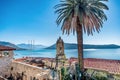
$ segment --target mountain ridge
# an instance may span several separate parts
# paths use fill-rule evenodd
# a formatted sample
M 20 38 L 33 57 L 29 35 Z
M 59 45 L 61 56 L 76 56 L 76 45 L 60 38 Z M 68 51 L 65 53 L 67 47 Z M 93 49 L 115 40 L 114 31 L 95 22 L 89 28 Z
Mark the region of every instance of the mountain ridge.
M 24 50 L 31 49 L 32 46 L 32 49 L 56 49 L 56 44 L 50 45 L 52 46 L 47 47 L 43 45 L 32 45 L 31 47 L 31 44 L 24 44 L 26 43 L 16 44 L 16 45 L 12 43 L 3 41 L 0 41 L 0 45 L 11 47 L 16 48 L 18 50 Z M 86 49 L 115 49 L 120 48 L 120 46 L 119 45 L 111 44 L 98 45 L 88 44 L 83 44 L 83 48 Z M 64 48 L 67 49 L 77 49 L 77 44 L 73 43 L 64 43 Z
M 12 43 L 4 41 L 0 41 L 0 45 L 2 46 L 6 46 L 14 48 L 17 50 L 23 49 L 19 47 Z
M 83 44 L 83 48 L 86 49 L 109 49 L 120 48 L 120 46 L 119 45 L 111 44 L 98 45 L 88 44 Z M 64 48 L 67 49 L 77 49 L 77 44 L 73 43 L 64 43 Z M 56 49 L 56 44 L 54 44 L 50 46 L 45 49 Z

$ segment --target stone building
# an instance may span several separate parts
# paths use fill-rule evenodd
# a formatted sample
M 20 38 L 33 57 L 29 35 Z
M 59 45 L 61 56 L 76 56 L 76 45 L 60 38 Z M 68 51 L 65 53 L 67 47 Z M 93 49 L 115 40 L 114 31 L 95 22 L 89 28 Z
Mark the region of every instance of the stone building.
M 41 67 L 39 67 L 32 65 L 20 62 L 14 61 L 11 66 L 12 67 L 14 68 L 11 70 L 11 73 L 14 79 L 17 80 L 48 80 L 50 76 L 50 74 L 49 76 L 50 70 L 48 69 L 44 69 Z
M 20 79 L 21 80 L 53 80 L 53 70 L 51 70 L 51 69 L 46 66 L 52 66 L 51 65 L 51 63 L 50 61 L 49 63 L 50 59 L 44 58 L 44 61 L 48 61 L 48 63 L 44 62 L 47 63 L 44 65 L 47 65 L 43 67 L 38 66 L 34 64 L 29 63 L 30 58 L 31 59 L 34 60 L 38 60 L 38 58 L 34 58 L 31 57 L 27 58 L 20 58 L 13 61 L 11 66 L 12 68 L 12 70 L 10 71 L 14 79 L 16 80 Z M 58 78 L 56 77 L 54 77 L 54 80 L 58 80 Z M 38 64 L 40 64 L 39 62 Z
M 64 51 L 64 43 L 62 39 L 61 38 L 60 36 L 56 43 L 56 67 L 64 66 L 65 60 L 66 62 L 66 57 Z
M 14 50 L 16 49 L 14 48 L 9 47 L 5 46 L 1 46 L 0 44 L 0 76 L 4 76 L 9 74 L 10 67 L 13 59 L 13 54 L 14 56 L 13 51 Z

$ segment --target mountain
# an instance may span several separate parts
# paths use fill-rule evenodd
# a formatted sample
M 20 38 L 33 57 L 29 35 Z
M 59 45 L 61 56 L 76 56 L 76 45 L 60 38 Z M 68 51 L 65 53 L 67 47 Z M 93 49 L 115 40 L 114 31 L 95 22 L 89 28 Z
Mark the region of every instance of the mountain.
M 85 49 L 109 49 L 116 48 L 120 48 L 120 46 L 112 44 L 108 45 L 96 45 L 84 44 L 83 47 Z M 77 49 L 77 44 L 71 43 L 64 43 L 64 48 L 67 49 Z M 48 49 L 56 49 L 56 44 L 55 44 L 51 45 L 52 46 L 45 48 Z
M 14 44 L 9 42 L 1 41 L 0 40 L 0 45 L 5 46 L 12 47 L 13 48 L 17 48 L 15 49 L 19 50 L 23 48 L 20 48 Z
M 21 48 L 28 49 L 41 49 L 46 47 L 42 45 L 34 45 L 22 43 L 23 44 L 18 44 L 17 46 Z
M 0 45 L 12 47 L 18 49 L 16 50 L 27 49 L 40 49 L 44 48 L 47 49 L 56 49 L 56 44 L 51 45 L 51 46 L 46 48 L 46 47 L 42 45 L 38 45 L 24 44 L 25 43 L 16 45 L 14 44 L 9 42 L 1 41 L 0 40 Z M 120 46 L 112 44 L 108 45 L 95 45 L 85 44 L 83 45 L 84 49 L 113 49 L 120 48 Z M 67 49 L 77 49 L 77 44 L 71 43 L 64 43 L 64 48 Z
M 120 48 L 120 46 L 114 44 L 104 45 L 91 45 L 85 44 L 84 47 L 84 49 L 113 49 Z

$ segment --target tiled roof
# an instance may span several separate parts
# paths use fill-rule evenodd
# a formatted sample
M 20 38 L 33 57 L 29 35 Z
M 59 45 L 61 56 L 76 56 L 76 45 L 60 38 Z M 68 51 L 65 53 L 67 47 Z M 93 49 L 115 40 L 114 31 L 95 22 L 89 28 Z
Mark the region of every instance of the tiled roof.
M 99 59 L 88 58 L 84 59 L 84 67 L 88 69 L 92 69 L 96 70 L 105 71 L 112 74 L 120 74 L 120 60 L 114 60 L 100 59 Z M 74 63 L 78 62 L 77 58 L 70 58 L 69 61 L 70 63 Z M 16 60 L 17 61 L 21 61 L 25 59 L 26 59 L 28 58 L 25 58 Z M 43 58 L 46 59 L 50 60 L 50 58 Z
M 6 51 L 4 50 L 8 51 L 13 50 L 17 50 L 14 48 L 6 46 L 1 46 L 0 44 L 0 51 Z
M 106 71 L 112 74 L 120 74 L 120 60 L 113 60 L 99 59 L 86 59 L 85 58 L 84 63 L 85 68 L 88 68 L 93 69 Z
M 120 74 L 120 60 L 110 60 L 104 59 L 100 59 L 86 58 L 88 59 L 84 59 L 84 67 L 88 69 L 92 69 L 97 70 L 105 71 L 112 74 Z M 75 62 L 76 61 L 77 63 L 77 59 L 74 58 L 69 61 L 73 62 L 71 61 Z

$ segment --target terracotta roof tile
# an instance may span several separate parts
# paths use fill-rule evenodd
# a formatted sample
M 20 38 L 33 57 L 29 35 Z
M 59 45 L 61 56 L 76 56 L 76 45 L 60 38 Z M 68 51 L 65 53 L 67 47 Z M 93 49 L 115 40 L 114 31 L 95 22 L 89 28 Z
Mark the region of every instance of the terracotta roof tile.
M 4 51 L 5 50 L 9 51 L 12 50 L 17 50 L 14 48 L 6 46 L 1 46 L 0 44 L 0 51 Z
M 107 71 L 108 73 L 115 74 L 120 74 L 120 60 L 114 60 L 100 59 L 87 58 L 85 59 L 84 60 L 84 67 L 88 69 L 92 69 L 96 70 Z M 77 58 L 70 58 L 69 61 L 71 63 L 76 63 L 78 61 Z M 18 59 L 18 61 L 20 61 L 28 58 L 24 58 L 22 59 Z M 43 59 L 48 59 L 49 61 L 49 58 L 45 58 Z
M 120 60 L 110 60 L 104 59 L 100 59 L 86 58 L 88 59 L 84 59 L 84 67 L 90 69 L 94 69 L 99 70 L 106 71 L 112 74 L 120 74 Z M 73 61 L 78 60 L 74 58 L 69 61 L 73 62 L 71 61 L 75 62 Z

